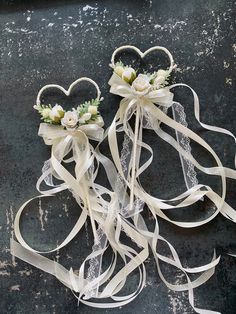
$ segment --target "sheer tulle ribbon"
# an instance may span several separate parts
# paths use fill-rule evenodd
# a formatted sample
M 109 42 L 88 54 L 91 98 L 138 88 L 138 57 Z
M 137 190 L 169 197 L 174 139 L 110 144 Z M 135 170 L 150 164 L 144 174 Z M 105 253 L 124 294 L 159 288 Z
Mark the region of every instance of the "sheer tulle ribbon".
M 207 265 L 190 269 L 184 269 L 173 246 L 159 234 L 159 229 L 156 215 L 180 227 L 189 228 L 198 227 L 211 221 L 219 212 L 230 220 L 236 222 L 236 213 L 232 207 L 225 202 L 226 190 L 226 178 L 236 179 L 236 171 L 223 166 L 220 159 L 212 148 L 199 136 L 188 128 L 185 117 L 181 119 L 180 113 L 184 114 L 183 106 L 173 100 L 172 90 L 177 87 L 187 87 L 193 94 L 195 117 L 203 128 L 228 135 L 236 139 L 232 133 L 225 129 L 204 124 L 200 120 L 200 109 L 198 96 L 192 88 L 185 84 L 177 84 L 150 91 L 140 96 L 131 86 L 114 72 L 109 82 L 110 92 L 123 97 L 118 110 L 112 123 L 107 132 L 107 136 L 113 161 L 124 185 L 130 189 L 129 207 L 126 202 L 119 205 L 125 208 L 123 212 L 125 216 L 132 217 L 134 225 L 140 233 L 146 237 L 155 258 L 159 275 L 168 288 L 177 291 L 188 290 L 190 304 L 197 313 L 217 313 L 196 308 L 194 302 L 193 289 L 207 281 L 213 274 L 219 259 L 214 255 L 212 261 Z M 153 160 L 153 150 L 142 138 L 143 128 L 153 129 L 157 135 L 177 150 L 180 157 L 187 190 L 181 194 L 173 198 L 165 200 L 154 197 L 145 191 L 139 180 L 140 175 L 146 170 Z M 216 209 L 210 216 L 199 221 L 177 221 L 169 218 L 165 213 L 167 209 L 187 207 L 206 197 L 214 203 Z M 210 153 L 218 166 L 205 168 L 191 155 L 190 140 L 195 141 Z M 161 270 L 159 261 L 172 265 L 183 272 L 186 278 L 186 284 L 174 285 L 166 280 Z M 210 186 L 203 184 L 198 184 L 194 167 L 207 174 L 220 177 L 222 189 L 220 196 Z M 124 46 L 119 48 L 113 53 L 111 66 L 115 67 L 115 57 L 118 52 L 127 49 L 135 50 L 143 59 L 150 51 L 160 50 L 166 53 L 170 61 L 169 74 L 174 67 L 173 59 L 170 53 L 163 47 L 154 47 L 143 53 L 137 48 L 133 46 Z M 142 207 L 137 210 L 136 205 L 137 199 L 142 204 L 146 204 L 155 220 L 156 224 L 154 231 L 149 231 L 141 214 Z M 124 132 L 126 143 L 128 139 L 130 154 L 128 158 L 124 158 L 119 152 L 117 136 L 117 132 Z M 158 241 L 165 241 L 171 253 L 171 258 L 159 254 L 156 249 Z M 177 140 L 163 130 L 161 124 L 165 124 L 176 131 Z M 141 164 L 140 157 L 142 149 L 146 149 L 150 155 L 149 159 Z M 190 280 L 188 273 L 197 273 L 204 272 L 195 281 Z M 167 115 L 169 107 L 173 110 L 173 119 Z M 130 119 L 135 116 L 134 129 L 130 124 Z M 183 140 L 187 141 L 187 145 L 183 145 Z M 126 199 L 120 195 L 119 200 Z
M 139 233 L 128 221 L 119 214 L 119 207 L 117 195 L 95 182 L 100 160 L 96 156 L 93 146 L 89 143 L 89 139 L 101 141 L 103 137 L 103 130 L 101 126 L 94 124 L 83 125 L 74 130 L 66 130 L 61 126 L 49 125 L 42 122 L 39 129 L 39 135 L 43 137 L 45 144 L 51 146 L 51 158 L 45 162 L 42 175 L 37 182 L 37 188 L 42 194 L 24 203 L 16 214 L 14 226 L 15 235 L 18 241 L 11 240 L 11 253 L 17 257 L 56 277 L 66 286 L 71 289 L 78 301 L 94 307 L 116 307 L 121 306 L 133 300 L 140 292 L 145 284 L 146 272 L 143 263 L 148 258 L 148 244 L 144 236 Z M 21 215 L 28 204 L 35 199 L 54 195 L 66 189 L 70 190 L 81 209 L 81 213 L 76 223 L 63 242 L 51 250 L 42 252 L 31 247 L 22 236 L 20 226 Z M 94 237 L 94 244 L 93 251 L 80 265 L 79 274 L 75 274 L 72 269 L 68 270 L 58 263 L 42 255 L 54 252 L 66 246 L 78 233 L 84 225 L 89 215 Z M 124 287 L 128 275 L 137 269 L 139 274 L 139 281 L 134 292 L 124 296 L 115 295 Z M 103 271 L 103 255 L 109 246 L 112 250 L 113 256 L 110 265 Z M 132 245 L 123 244 L 120 238 L 123 232 L 130 238 L 139 244 L 135 250 Z M 69 163 L 75 163 L 75 177 L 64 166 Z M 92 297 L 99 299 L 110 298 L 112 302 L 94 302 L 87 300 Z M 118 257 L 123 261 L 123 265 L 118 272 L 116 266 Z M 50 188 L 46 190 L 41 189 L 41 182 L 46 183 Z M 53 182 L 53 177 L 62 182 L 56 186 Z M 101 93 L 96 83 L 90 80 L 98 90 L 98 99 Z M 106 202 L 104 195 L 109 196 L 110 200 Z M 86 263 L 89 263 L 88 274 L 86 270 Z M 76 80 L 77 83 L 88 78 Z M 56 85 L 49 85 L 50 88 Z M 96 166 L 94 162 L 97 158 Z
M 225 202 L 226 190 L 226 178 L 236 179 L 236 171 L 222 166 L 221 160 L 212 148 L 200 137 L 188 128 L 183 106 L 174 101 L 173 89 L 180 86 L 189 88 L 193 95 L 195 117 L 204 128 L 231 136 L 236 140 L 233 134 L 225 129 L 203 124 L 200 120 L 200 110 L 198 96 L 192 88 L 184 84 L 176 84 L 151 91 L 141 96 L 134 92 L 131 86 L 114 73 L 109 81 L 111 93 L 122 96 L 119 108 L 112 123 L 104 135 L 101 126 L 93 124 L 80 127 L 74 131 L 69 131 L 62 128 L 45 124 L 40 124 L 39 135 L 43 137 L 46 144 L 51 146 L 51 158 L 45 162 L 42 175 L 37 182 L 37 188 L 41 193 L 40 197 L 51 196 L 66 189 L 71 191 L 81 209 L 80 217 L 64 241 L 54 249 L 46 252 L 41 252 L 30 247 L 20 233 L 20 220 L 23 210 L 31 200 L 22 205 L 15 218 L 15 234 L 18 242 L 12 240 L 11 245 L 12 254 L 56 277 L 66 286 L 71 289 L 78 301 L 90 306 L 101 308 L 110 308 L 124 305 L 132 301 L 141 291 L 145 285 L 146 273 L 144 262 L 148 258 L 150 249 L 155 259 L 159 276 L 169 289 L 176 291 L 188 291 L 189 302 L 197 313 L 219 313 L 212 311 L 200 309 L 195 306 L 193 289 L 205 283 L 214 273 L 216 265 L 221 261 L 214 251 L 212 259 L 208 264 L 199 267 L 187 268 L 183 266 L 175 249 L 159 232 L 158 216 L 180 227 L 187 228 L 197 227 L 209 222 L 219 213 L 236 223 L 236 214 L 233 208 Z M 187 191 L 170 199 L 160 199 L 149 194 L 141 184 L 139 177 L 153 161 L 153 148 L 143 141 L 142 135 L 145 128 L 152 129 L 161 138 L 176 149 L 180 157 Z M 72 269 L 68 270 L 58 263 L 45 257 L 41 254 L 53 252 L 65 246 L 76 236 L 83 226 L 89 215 L 94 236 L 93 252 L 82 262 L 77 275 Z M 199 221 L 177 221 L 169 218 L 164 210 L 187 207 L 206 197 L 215 204 L 215 210 L 210 216 Z M 216 167 L 203 167 L 191 154 L 190 140 L 200 144 L 215 159 Z M 220 177 L 222 190 L 220 195 L 207 185 L 198 183 L 195 168 L 207 174 Z M 161 268 L 161 262 L 172 266 L 183 273 L 186 282 L 179 284 L 172 284 L 165 277 Z M 125 46 L 117 49 L 112 56 L 113 67 L 116 54 L 125 49 L 134 49 L 142 58 L 152 51 L 160 50 L 166 53 L 170 61 L 169 73 L 174 69 L 174 62 L 171 53 L 164 47 L 154 47 L 143 53 L 135 46 Z M 139 281 L 135 290 L 129 294 L 123 296 L 119 295 L 133 270 L 138 270 Z M 100 144 L 95 148 L 89 143 L 89 139 L 101 142 L 104 138 L 108 139 L 113 162 L 100 152 Z M 104 166 L 112 191 L 95 182 L 100 164 Z M 143 205 L 147 204 L 156 226 L 150 231 L 142 215 Z M 113 252 L 113 258 L 104 271 L 103 254 L 109 246 Z M 118 131 L 124 133 L 123 147 L 120 153 L 117 136 Z M 176 139 L 162 129 L 162 123 L 175 130 Z M 168 249 L 168 255 L 159 254 L 158 247 L 162 241 Z M 75 163 L 75 177 L 65 167 L 66 163 Z M 133 241 L 132 245 L 122 242 L 121 237 L 123 232 Z M 149 158 L 141 163 L 140 158 L 143 149 L 149 152 Z M 117 272 L 118 256 L 123 262 L 123 267 Z M 41 182 L 46 182 L 49 189 L 41 190 Z M 60 88 L 68 96 L 74 84 L 67 90 Z M 130 123 L 131 117 L 135 117 L 134 128 Z M 173 113 L 173 119 L 167 115 L 170 108 Z M 54 177 L 63 183 L 54 185 Z M 198 275 L 193 281 L 190 277 L 193 273 Z M 90 301 L 90 298 L 98 298 L 98 302 Z M 95 84 L 99 98 L 101 92 Z M 89 262 L 89 269 L 87 274 L 86 267 Z M 109 302 L 104 300 L 110 298 Z

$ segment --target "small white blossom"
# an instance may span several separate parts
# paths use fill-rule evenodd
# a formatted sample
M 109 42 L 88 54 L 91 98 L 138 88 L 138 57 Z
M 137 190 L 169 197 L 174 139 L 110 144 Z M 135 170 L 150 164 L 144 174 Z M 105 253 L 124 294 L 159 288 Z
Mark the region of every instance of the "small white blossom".
M 55 122 L 59 122 L 61 118 L 63 118 L 65 113 L 63 109 L 60 105 L 55 105 L 51 110 L 50 114 L 49 115 L 50 119 Z
M 80 124 L 84 124 L 91 119 L 91 113 L 86 113 L 82 115 L 79 120 L 78 120 Z
M 147 75 L 143 74 L 139 74 L 137 78 L 133 81 L 132 86 L 133 91 L 137 94 L 141 95 L 145 95 L 149 90 L 151 86 L 150 82 L 150 78 Z
M 88 113 L 91 113 L 91 115 L 96 115 L 98 113 L 97 106 L 93 105 L 89 105 L 91 106 L 88 106 Z
M 117 65 L 116 67 L 115 65 L 114 71 L 118 76 L 122 77 L 122 75 L 124 71 L 125 70 L 123 66 L 119 65 Z
M 87 112 L 89 113 L 82 114 L 84 115 L 82 116 L 85 121 L 87 121 L 91 119 L 91 113 Z
M 132 83 L 136 77 L 136 74 L 135 70 L 131 67 L 125 69 L 124 70 L 122 74 L 122 79 L 126 81 L 128 83 Z
M 76 112 L 74 111 L 67 111 L 61 121 L 61 124 L 67 128 L 67 129 L 71 129 L 75 128 L 78 122 L 78 116 Z
M 41 113 L 41 114 L 44 119 L 49 118 L 51 111 L 51 109 L 49 108 L 44 108 Z
M 170 73 L 166 70 L 165 70 L 159 69 L 161 70 L 158 70 L 156 74 L 156 78 L 154 80 L 153 84 L 154 88 L 159 89 L 157 88 L 161 88 L 163 84 L 164 84 L 169 74 Z
M 165 82 L 166 78 L 163 76 L 157 76 L 154 80 L 153 84 L 155 88 L 160 88 L 163 83 Z

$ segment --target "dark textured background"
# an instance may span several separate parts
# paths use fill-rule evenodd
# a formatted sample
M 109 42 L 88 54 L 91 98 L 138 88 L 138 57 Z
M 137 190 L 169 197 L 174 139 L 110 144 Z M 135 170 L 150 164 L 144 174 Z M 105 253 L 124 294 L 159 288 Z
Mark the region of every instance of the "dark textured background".
M 108 127 L 117 109 L 119 98 L 109 94 L 108 81 L 111 71 L 108 66 L 112 52 L 117 47 L 124 44 L 134 44 L 144 50 L 153 45 L 166 46 L 173 54 L 178 67 L 172 81 L 189 83 L 200 96 L 202 121 L 227 128 L 235 133 L 236 129 L 235 84 L 235 65 L 236 49 L 235 26 L 235 2 L 231 0 L 141 1 L 127 0 L 95 1 L 1 1 L 0 9 L 1 23 L 1 36 L 0 40 L 1 62 L 0 145 L 1 149 L 0 190 L 0 245 L 1 249 L 0 266 L 0 312 L 21 314 L 36 313 L 186 313 L 192 313 L 185 293 L 175 293 L 168 290 L 158 277 L 152 256 L 146 263 L 148 273 L 147 286 L 135 301 L 125 307 L 111 310 L 99 310 L 80 305 L 79 310 L 72 293 L 54 278 L 18 260 L 12 259 L 9 252 L 9 240 L 12 235 L 13 219 L 18 208 L 23 202 L 36 194 L 35 184 L 40 174 L 43 161 L 48 159 L 50 152 L 37 135 L 39 117 L 32 109 L 39 88 L 48 83 L 57 83 L 66 87 L 79 76 L 89 76 L 99 83 L 105 100 L 102 105 L 102 112 Z M 203 227 L 192 230 L 183 230 L 160 220 L 161 234 L 174 244 L 185 266 L 197 266 L 210 261 L 214 249 L 223 256 L 214 276 L 203 286 L 195 290 L 196 306 L 232 314 L 236 312 L 236 270 L 235 259 L 225 254 L 236 251 L 235 239 L 236 233 L 235 225 L 220 215 L 214 221 Z M 69 194 L 64 193 L 52 202 L 42 202 L 43 211 L 36 202 L 26 212 L 23 223 L 23 231 L 29 242 L 37 248 L 51 249 L 69 230 L 78 215 L 78 210 Z M 141 180 L 148 191 L 162 198 L 174 196 L 181 191 L 183 186 L 178 157 L 167 145 L 158 140 L 153 133 L 146 131 L 145 136 L 154 148 L 155 160 Z M 204 131 L 194 122 L 191 95 L 186 91 L 176 91 L 178 99 L 184 104 L 190 126 L 211 144 L 227 166 L 233 167 L 234 146 L 232 140 L 222 135 Z M 89 252 L 92 241 L 90 223 L 68 247 L 51 256 L 67 267 L 78 269 L 81 261 Z M 213 209 L 206 201 L 199 204 L 199 210 L 193 209 L 169 213 L 174 217 L 184 217 L 193 216 L 198 220 Z M 236 208 L 236 185 L 229 180 L 227 201 Z M 201 162 L 208 166 L 211 161 L 198 147 L 192 147 Z M 199 174 L 199 181 L 212 185 L 219 190 L 219 182 L 214 178 L 208 178 Z M 74 95 L 69 101 L 85 98 L 88 89 L 85 85 L 80 94 Z M 154 66 L 166 61 L 157 54 L 158 59 L 151 58 Z M 137 278 L 135 272 L 130 279 L 131 284 L 127 289 L 134 287 Z M 181 277 L 175 275 L 174 282 L 181 282 Z M 148 214 L 144 212 L 145 219 L 151 224 Z M 105 144 L 104 153 L 108 153 Z

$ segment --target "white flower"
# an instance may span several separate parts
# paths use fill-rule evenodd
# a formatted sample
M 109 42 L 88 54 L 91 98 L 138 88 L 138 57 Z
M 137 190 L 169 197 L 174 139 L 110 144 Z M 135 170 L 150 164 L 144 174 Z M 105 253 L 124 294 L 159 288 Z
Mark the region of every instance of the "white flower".
M 88 113 L 91 113 L 91 115 L 96 115 L 98 113 L 97 106 L 93 105 L 89 105 L 91 106 L 88 106 Z
M 123 66 L 119 65 L 117 65 L 116 67 L 115 65 L 114 71 L 118 76 L 122 77 L 122 75 L 124 71 L 125 70 Z
M 80 124 L 84 124 L 91 119 L 91 115 L 92 117 L 91 113 L 86 113 L 82 115 L 79 120 L 78 120 Z
M 150 82 L 150 78 L 147 75 L 143 74 L 139 74 L 137 78 L 134 80 L 132 84 L 132 88 L 137 94 L 142 95 L 147 94 L 151 86 Z
M 122 74 L 122 79 L 126 81 L 128 83 L 132 83 L 136 77 L 136 73 L 134 69 L 131 67 L 127 67 L 129 68 L 125 68 Z
M 153 84 L 155 88 L 160 88 L 165 82 L 169 74 L 168 70 L 165 70 L 162 69 L 158 70 L 156 74 L 156 78 L 154 80 Z
M 41 114 L 44 119 L 49 118 L 51 111 L 51 109 L 49 108 L 44 108 L 41 113 Z
M 49 115 L 50 119 L 55 122 L 59 122 L 61 119 L 62 118 L 63 118 L 65 113 L 63 109 L 60 105 L 55 105 L 51 110 L 50 114 Z
M 155 88 L 160 88 L 163 83 L 165 82 L 166 78 L 163 76 L 157 76 L 154 80 L 153 84 Z
M 61 121 L 61 124 L 67 128 L 70 129 L 75 128 L 78 122 L 78 116 L 76 112 L 74 111 L 67 111 Z
M 169 72 L 170 71 L 161 69 L 157 71 L 157 76 L 162 76 L 167 77 L 169 74 Z
M 84 113 L 86 114 L 82 114 L 84 115 L 82 116 L 85 121 L 87 121 L 91 119 L 91 113 Z

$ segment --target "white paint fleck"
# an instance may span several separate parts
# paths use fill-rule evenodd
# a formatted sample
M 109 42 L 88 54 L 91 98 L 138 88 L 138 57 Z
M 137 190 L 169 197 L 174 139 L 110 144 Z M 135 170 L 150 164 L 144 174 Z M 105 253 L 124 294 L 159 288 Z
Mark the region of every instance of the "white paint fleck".
M 190 310 L 190 306 L 188 302 L 184 293 L 185 292 L 175 292 L 171 290 L 168 290 L 168 296 L 167 294 L 170 303 L 169 308 L 171 313 L 176 314 L 180 313 L 184 314 L 188 314 L 190 313 L 189 308 Z M 182 284 L 185 277 L 184 273 L 178 273 L 180 274 L 176 275 L 175 281 L 174 283 L 178 285 L 178 284 Z
M 1 271 L 0 272 L 0 276 L 8 276 L 9 278 L 10 274 L 10 273 L 5 270 Z
M 230 64 L 230 63 L 224 60 L 223 63 L 224 69 L 225 69 L 229 68 Z
M 181 67 L 176 67 L 175 70 L 177 72 L 182 73 L 190 71 L 190 70 L 193 71 L 195 70 L 195 66 L 186 66 L 188 67 L 179 68 Z
M 236 53 L 236 44 L 235 42 L 232 46 L 234 52 Z
M 21 275 L 19 276 L 26 276 L 24 275 L 29 276 L 31 275 L 33 271 L 31 270 L 24 270 L 17 272 Z
M 204 54 L 204 52 L 202 51 L 200 51 L 195 54 L 198 56 L 200 56 Z
M 46 26 L 51 27 L 56 23 L 49 22 L 51 23 L 47 23 L 49 24 Z
M 226 77 L 225 81 L 227 85 L 231 85 L 232 87 L 232 78 L 228 77 Z
M 94 10 L 98 9 L 95 7 L 89 6 L 91 5 L 87 5 L 83 7 L 83 11 L 85 12 L 89 10 Z
M 67 217 L 68 217 L 68 207 L 66 203 L 64 204 L 62 204 L 64 212 L 65 212 Z
M 20 291 L 20 285 L 14 285 L 10 287 L 10 291 Z
M 31 17 L 29 15 L 26 20 L 27 20 L 28 23 L 31 19 Z
M 60 254 L 60 250 L 57 250 L 56 253 L 55 259 L 56 257 L 56 262 L 59 263 Z M 57 241 L 57 245 L 58 247 L 58 243 Z

